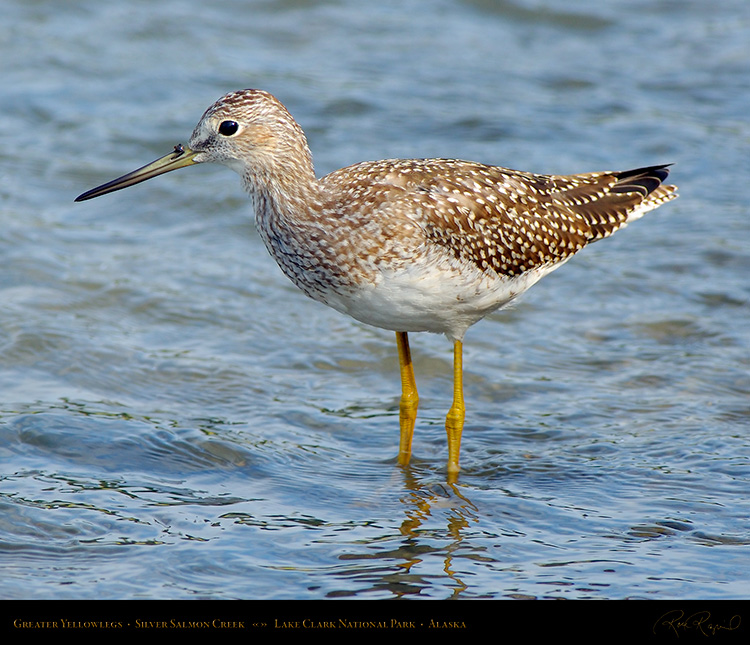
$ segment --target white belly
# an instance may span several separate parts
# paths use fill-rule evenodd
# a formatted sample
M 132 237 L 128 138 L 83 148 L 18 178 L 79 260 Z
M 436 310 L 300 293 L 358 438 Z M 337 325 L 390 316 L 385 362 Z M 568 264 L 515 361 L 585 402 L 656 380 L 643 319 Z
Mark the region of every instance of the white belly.
M 336 302 L 327 301 L 328 304 L 362 322 L 378 327 L 395 331 L 410 332 L 424 331 L 445 334 L 452 340 L 461 340 L 469 327 L 491 312 L 509 303 L 558 265 L 541 267 L 520 276 L 511 278 L 483 273 L 476 269 L 468 270 L 465 265 L 459 268 L 454 266 L 433 267 L 429 272 L 416 268 L 381 274 L 375 284 L 364 285 Z

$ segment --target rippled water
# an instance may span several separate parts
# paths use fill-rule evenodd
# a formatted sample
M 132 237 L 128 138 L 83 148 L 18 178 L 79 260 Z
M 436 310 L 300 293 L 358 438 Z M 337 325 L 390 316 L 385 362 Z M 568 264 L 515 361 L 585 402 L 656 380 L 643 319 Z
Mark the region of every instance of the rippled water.
M 735 598 L 749 596 L 750 518 L 750 391 L 748 158 L 750 77 L 747 72 L 750 5 L 743 0 L 715 3 L 623 0 L 601 3 L 554 0 L 399 2 L 189 2 L 11 1 L 0 31 L 3 89 L 0 95 L 0 213 L 3 223 L 0 324 L 0 596 L 7 599 L 184 598 L 370 599 L 407 598 Z M 465 349 L 467 416 L 459 483 L 445 484 L 444 416 L 450 401 L 451 347 L 441 336 L 412 335 L 421 402 L 411 468 L 396 466 L 399 385 L 394 335 L 362 326 L 305 298 L 289 284 L 262 247 L 236 176 L 222 167 L 189 169 L 85 204 L 72 204 L 76 194 L 159 157 L 188 136 L 204 109 L 226 91 L 250 86 L 266 88 L 281 98 L 307 131 L 319 174 L 369 157 L 456 156 L 541 172 L 573 172 L 671 162 L 682 197 L 612 238 L 589 249 L 530 291 L 513 310 L 497 313 L 470 330 Z

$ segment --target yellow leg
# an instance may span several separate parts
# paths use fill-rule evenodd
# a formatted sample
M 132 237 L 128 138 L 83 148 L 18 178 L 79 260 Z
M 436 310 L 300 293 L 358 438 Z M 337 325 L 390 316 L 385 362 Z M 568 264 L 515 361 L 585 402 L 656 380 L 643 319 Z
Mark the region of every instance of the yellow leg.
M 407 332 L 396 332 L 400 369 L 402 392 L 400 403 L 400 443 L 398 459 L 399 463 L 403 465 L 408 464 L 411 454 L 411 446 L 418 405 L 418 396 L 411 357 Z
M 465 408 L 463 394 L 462 361 L 462 342 L 458 340 L 454 342 L 454 391 L 453 402 L 446 418 L 446 429 L 448 440 L 449 455 L 448 460 L 448 474 L 454 476 L 459 470 L 459 462 L 460 446 L 465 415 Z

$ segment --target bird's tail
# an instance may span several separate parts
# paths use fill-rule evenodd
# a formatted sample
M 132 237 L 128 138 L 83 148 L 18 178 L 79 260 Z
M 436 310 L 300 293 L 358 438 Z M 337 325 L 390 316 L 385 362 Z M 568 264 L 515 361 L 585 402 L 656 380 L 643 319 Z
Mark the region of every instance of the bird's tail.
M 663 184 L 669 173 L 669 164 L 640 168 L 617 173 L 617 183 L 610 189 L 610 193 L 639 193 L 644 197 L 639 205 L 628 214 L 627 222 L 634 221 L 650 211 L 678 196 L 676 185 Z

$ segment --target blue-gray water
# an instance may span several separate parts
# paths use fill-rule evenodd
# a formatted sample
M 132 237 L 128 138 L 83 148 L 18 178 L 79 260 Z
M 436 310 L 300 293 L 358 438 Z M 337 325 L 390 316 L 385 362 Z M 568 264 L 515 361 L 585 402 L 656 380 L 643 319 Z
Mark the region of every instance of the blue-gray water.
M 0 26 L 0 218 L 0 596 L 7 599 L 651 598 L 734 598 L 750 596 L 750 216 L 750 2 L 619 0 L 599 3 L 567 0 L 269 1 L 194 1 L 7 0 Z M 411 468 L 396 465 L 399 383 L 394 334 L 365 327 L 307 299 L 283 278 L 254 231 L 251 208 L 234 173 L 218 166 L 184 170 L 91 202 L 73 204 L 75 195 L 162 155 L 187 138 L 204 109 L 225 92 L 245 87 L 267 88 L 283 101 L 307 132 L 320 174 L 363 159 L 423 156 L 459 157 L 540 172 L 565 173 L 672 162 L 681 198 L 586 251 L 535 287 L 510 311 L 496 313 L 469 330 L 465 351 L 467 417 L 459 482 L 446 485 L 444 419 L 451 397 L 451 347 L 442 336 L 411 335 L 421 402 Z

